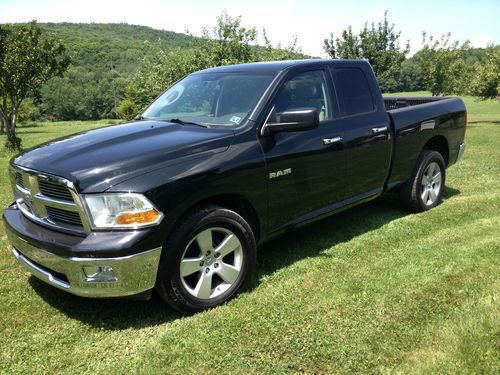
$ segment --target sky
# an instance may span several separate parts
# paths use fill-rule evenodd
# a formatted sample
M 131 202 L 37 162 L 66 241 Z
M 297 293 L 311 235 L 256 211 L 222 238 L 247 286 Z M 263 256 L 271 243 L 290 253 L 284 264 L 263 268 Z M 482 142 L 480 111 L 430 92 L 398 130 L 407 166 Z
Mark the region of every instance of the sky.
M 212 27 L 215 23 L 216 16 L 225 10 L 231 17 L 241 16 L 243 25 L 256 28 L 260 31 L 265 27 L 268 37 L 275 43 L 289 44 L 296 34 L 303 52 L 313 56 L 326 57 L 323 48 L 323 40 L 332 33 L 337 36 L 350 24 L 356 32 L 360 30 L 365 22 L 377 22 L 383 18 L 384 10 L 388 11 L 389 22 L 396 25 L 395 29 L 401 31 L 402 46 L 409 39 L 413 54 L 421 47 L 422 31 L 438 36 L 451 31 L 453 40 L 469 40 L 474 47 L 484 47 L 489 43 L 500 44 L 500 0 L 420 0 L 416 1 L 322 0 L 192 0 L 50 0 L 0 0 L 0 23 L 27 22 L 34 19 L 40 22 L 124 23 L 149 26 L 153 28 L 181 32 L 188 30 L 195 35 L 199 35 L 203 26 Z

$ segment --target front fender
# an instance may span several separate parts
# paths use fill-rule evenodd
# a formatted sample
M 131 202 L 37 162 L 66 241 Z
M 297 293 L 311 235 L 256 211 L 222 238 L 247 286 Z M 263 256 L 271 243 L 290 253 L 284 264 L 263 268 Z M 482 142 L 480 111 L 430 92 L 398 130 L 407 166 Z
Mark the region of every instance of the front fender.
M 166 237 L 177 221 L 192 207 L 198 203 L 225 196 L 235 196 L 240 197 L 250 204 L 258 215 L 261 226 L 261 235 L 265 233 L 267 226 L 267 183 L 265 169 L 265 162 L 260 145 L 256 141 L 242 137 L 238 142 L 234 142 L 226 151 L 205 157 L 194 157 L 158 170 L 147 173 L 119 184 L 108 190 L 110 192 L 122 192 L 126 191 L 143 193 L 163 212 L 165 216 L 161 224 L 161 231 Z

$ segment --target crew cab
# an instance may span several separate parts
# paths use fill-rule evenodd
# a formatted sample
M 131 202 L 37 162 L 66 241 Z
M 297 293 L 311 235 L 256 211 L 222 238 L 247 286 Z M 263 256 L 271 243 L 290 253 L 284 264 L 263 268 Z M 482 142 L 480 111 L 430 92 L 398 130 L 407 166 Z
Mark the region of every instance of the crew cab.
M 10 172 L 15 200 L 4 212 L 4 220 L 14 257 L 35 276 L 59 289 L 84 297 L 125 297 L 148 298 L 154 290 L 174 308 L 184 313 L 193 313 L 222 304 L 237 295 L 245 286 L 251 276 L 257 246 L 292 229 L 378 197 L 391 190 L 399 195 L 404 206 L 414 212 L 426 211 L 440 203 L 444 190 L 446 169 L 457 161 L 463 153 L 466 124 L 466 109 L 461 99 L 445 97 L 420 98 L 402 97 L 383 98 L 370 64 L 359 60 L 303 60 L 245 64 L 213 68 L 191 74 L 170 87 L 133 121 L 89 131 L 51 141 L 17 155 L 10 161 Z

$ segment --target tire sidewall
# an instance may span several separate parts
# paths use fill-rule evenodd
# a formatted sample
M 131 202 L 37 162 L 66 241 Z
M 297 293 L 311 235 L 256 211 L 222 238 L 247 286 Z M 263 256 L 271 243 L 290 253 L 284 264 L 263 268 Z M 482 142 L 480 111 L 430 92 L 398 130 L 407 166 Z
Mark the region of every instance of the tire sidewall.
M 184 313 L 193 313 L 214 307 L 224 303 L 235 297 L 245 287 L 249 280 L 255 263 L 256 246 L 254 237 L 250 227 L 242 217 L 232 211 L 217 207 L 212 207 L 197 211 L 194 215 L 190 215 L 176 230 L 172 231 L 171 239 L 167 241 L 163 249 L 157 280 L 157 288 L 161 296 L 176 309 Z M 180 270 L 180 262 L 187 246 L 197 234 L 212 227 L 217 227 L 227 229 L 234 233 L 238 238 L 241 244 L 243 253 L 243 260 L 240 274 L 230 289 L 218 296 L 209 300 L 200 299 L 193 296 L 188 292 L 181 281 Z

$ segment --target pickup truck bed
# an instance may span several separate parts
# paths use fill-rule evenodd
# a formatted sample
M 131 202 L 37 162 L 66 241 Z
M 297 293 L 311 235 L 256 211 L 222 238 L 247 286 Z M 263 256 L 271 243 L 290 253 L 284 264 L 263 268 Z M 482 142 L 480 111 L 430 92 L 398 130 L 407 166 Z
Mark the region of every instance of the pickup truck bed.
M 458 98 L 448 97 L 396 97 L 384 96 L 383 99 L 385 107 L 393 125 L 395 137 L 394 148 L 394 163 L 388 183 L 389 188 L 407 180 L 416 162 L 416 158 L 429 140 L 428 134 L 432 134 L 433 147 L 438 148 L 449 167 L 457 161 L 460 146 L 464 139 L 466 123 L 466 114 L 462 100 Z

